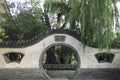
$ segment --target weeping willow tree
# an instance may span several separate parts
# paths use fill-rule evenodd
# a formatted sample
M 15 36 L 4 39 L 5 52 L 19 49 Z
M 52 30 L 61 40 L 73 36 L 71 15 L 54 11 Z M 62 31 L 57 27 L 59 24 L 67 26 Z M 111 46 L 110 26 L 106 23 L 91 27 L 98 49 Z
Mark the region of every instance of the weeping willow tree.
M 117 24 L 117 18 L 119 15 L 118 10 L 116 4 L 119 0 L 46 0 L 45 3 L 44 8 L 44 12 L 49 13 L 56 14 L 60 17 L 62 17 L 58 14 L 64 15 L 65 16 L 64 23 L 63 25 L 66 26 L 66 24 L 70 24 L 70 28 L 68 29 L 71 29 L 75 31 L 80 31 L 81 35 L 81 40 L 85 45 L 96 46 L 100 49 L 102 50 L 104 48 L 108 51 L 110 50 L 112 41 L 114 40 L 115 36 L 115 32 L 113 30 L 113 26 L 116 21 Z

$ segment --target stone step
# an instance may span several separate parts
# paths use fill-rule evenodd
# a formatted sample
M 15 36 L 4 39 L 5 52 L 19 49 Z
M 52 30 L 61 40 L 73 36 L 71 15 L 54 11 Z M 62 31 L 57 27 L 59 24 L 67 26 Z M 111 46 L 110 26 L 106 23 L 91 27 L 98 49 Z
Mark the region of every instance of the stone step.
M 68 79 L 57 79 L 52 78 L 52 79 L 49 80 L 70 80 Z
M 98 68 L 100 69 L 81 69 L 78 71 L 76 72 L 79 74 L 74 75 L 74 78 L 70 79 L 72 78 L 67 78 L 66 76 L 61 78 L 61 77 L 58 76 L 59 74 L 55 74 L 57 75 L 57 77 L 54 78 L 53 76 L 49 76 L 50 77 L 52 78 L 49 80 L 120 80 L 120 69 L 111 69 L 113 68 L 106 69 L 102 69 Z M 17 68 L 19 69 L 0 69 L 0 80 L 48 80 L 48 78 L 44 75 L 40 69 L 36 69 L 30 68 L 29 69 L 27 68 L 21 69 Z M 65 74 L 63 70 L 63 73 L 60 72 L 61 75 L 62 73 L 62 77 L 64 73 L 65 75 L 66 73 L 65 71 Z M 52 73 L 52 72 L 49 73 L 52 75 Z M 69 75 L 68 72 L 67 75 Z M 57 72 L 60 73 L 57 71 L 55 72 Z M 56 73 L 53 73 L 54 74 Z
M 13 79 L 35 79 L 33 80 L 38 79 L 46 79 L 46 78 L 40 70 L 41 69 L 35 68 L 15 68 L 11 69 L 0 69 L 0 80 L 3 79 L 3 80 L 6 79 L 4 80 Z
M 90 79 L 95 80 L 120 80 L 120 68 L 92 68 L 94 69 L 90 68 L 91 69 L 87 68 L 89 69 L 80 69 L 80 70 L 76 76 L 73 78 L 76 80 L 78 79 L 83 80 L 92 80 Z

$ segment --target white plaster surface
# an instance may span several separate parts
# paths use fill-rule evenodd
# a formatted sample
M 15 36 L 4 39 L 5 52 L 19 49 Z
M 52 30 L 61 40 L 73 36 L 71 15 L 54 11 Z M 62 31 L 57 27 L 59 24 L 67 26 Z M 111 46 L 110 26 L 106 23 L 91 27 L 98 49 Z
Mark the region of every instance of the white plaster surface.
M 74 48 L 77 52 L 79 56 L 80 60 L 80 68 L 120 68 L 120 49 L 112 49 L 111 52 L 115 54 L 115 55 L 114 59 L 112 63 L 98 63 L 94 55 L 99 52 L 97 48 L 94 48 L 86 46 L 85 50 L 84 52 L 83 45 L 80 41 L 79 41 L 73 37 L 69 35 L 65 34 L 55 34 L 53 35 L 51 35 L 45 38 L 41 41 L 40 41 L 37 43 L 31 46 L 29 46 L 25 48 L 0 48 L 0 68 L 39 68 L 40 66 L 40 58 L 43 51 L 50 46 L 56 44 L 62 44 L 69 45 Z M 19 52 L 24 54 L 24 56 L 21 62 L 21 63 L 17 64 L 19 63 L 6 63 L 4 59 L 3 54 L 8 53 L 10 52 Z M 66 36 L 65 42 L 60 42 L 62 41 L 56 42 L 54 38 L 55 35 L 60 35 Z

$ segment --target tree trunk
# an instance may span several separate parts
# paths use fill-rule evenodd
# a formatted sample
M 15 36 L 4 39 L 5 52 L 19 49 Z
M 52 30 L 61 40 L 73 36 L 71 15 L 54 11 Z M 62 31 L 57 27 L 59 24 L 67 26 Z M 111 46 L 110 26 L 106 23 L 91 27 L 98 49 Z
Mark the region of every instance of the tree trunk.
M 55 47 L 53 47 L 47 50 L 46 60 L 46 64 L 58 64 L 55 54 Z

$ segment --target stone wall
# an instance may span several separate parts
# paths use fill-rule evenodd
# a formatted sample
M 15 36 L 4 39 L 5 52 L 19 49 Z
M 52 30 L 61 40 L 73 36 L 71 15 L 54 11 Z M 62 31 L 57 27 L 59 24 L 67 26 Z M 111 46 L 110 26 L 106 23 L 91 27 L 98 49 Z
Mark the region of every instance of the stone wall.
M 7 47 L 3 46 L 5 47 L 0 46 L 1 47 L 0 50 L 0 70 L 5 70 L 9 69 L 10 70 L 19 69 L 23 70 L 21 69 L 39 69 L 43 74 L 44 75 L 49 78 L 49 76 L 45 71 L 43 68 L 42 62 L 42 58 L 45 51 L 52 46 L 57 45 L 64 45 L 69 47 L 76 51 L 76 52 L 78 56 L 79 57 L 77 57 L 79 61 L 78 63 L 78 67 L 76 71 L 77 72 L 79 72 L 75 75 L 78 75 L 81 69 L 94 69 L 98 68 L 99 69 L 104 69 L 102 68 L 108 69 L 113 68 L 113 69 L 117 68 L 115 69 L 120 69 L 120 62 L 119 64 L 120 58 L 120 51 L 119 47 L 118 49 L 111 49 L 111 53 L 113 53 L 115 55 L 113 60 L 112 63 L 106 63 L 108 62 L 102 63 L 98 63 L 97 59 L 95 58 L 95 54 L 98 53 L 98 49 L 96 48 L 91 47 L 87 46 L 86 46 L 84 51 L 83 46 L 83 45 L 80 41 L 80 40 L 75 37 L 74 37 L 71 35 L 64 33 L 59 33 L 55 32 L 57 33 L 52 34 L 41 39 L 35 39 L 37 40 L 36 42 L 31 44 L 28 46 L 19 47 L 19 46 L 15 48 L 14 46 L 10 47 L 10 45 Z M 5 61 L 4 54 L 9 53 L 11 52 L 18 52 L 24 54 L 24 55 L 20 63 L 12 62 L 13 63 L 8 63 Z M 64 36 L 64 40 L 59 37 Z M 56 38 L 57 35 L 57 40 Z M 16 44 L 11 44 L 14 45 Z
M 117 61 L 120 61 L 120 49 L 112 49 L 111 52 L 116 55 L 115 56 L 112 63 L 98 63 L 95 57 L 95 54 L 98 53 L 98 49 L 96 48 L 94 48 L 86 46 L 85 50 L 84 52 L 83 45 L 80 41 L 69 35 L 65 34 L 55 34 L 51 35 L 45 38 L 39 42 L 33 45 L 23 48 L 0 48 L 0 64 L 3 64 L 1 65 L 0 66 L 0 68 L 18 68 L 16 67 L 23 68 L 38 68 L 42 65 L 41 62 L 42 56 L 45 50 L 54 45 L 64 45 L 69 46 L 74 49 L 75 49 L 78 54 L 79 57 L 78 57 L 80 61 L 80 68 L 120 68 L 120 63 Z M 4 58 L 3 55 L 3 54 L 8 53 L 10 52 L 18 52 L 24 54 L 24 56 L 20 63 L 19 64 L 14 62 L 12 63 L 6 63 Z M 66 37 L 64 42 L 58 41 L 56 43 L 55 39 L 55 36 L 66 36 Z

